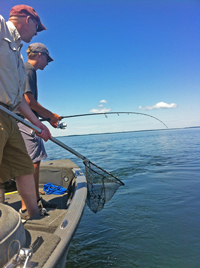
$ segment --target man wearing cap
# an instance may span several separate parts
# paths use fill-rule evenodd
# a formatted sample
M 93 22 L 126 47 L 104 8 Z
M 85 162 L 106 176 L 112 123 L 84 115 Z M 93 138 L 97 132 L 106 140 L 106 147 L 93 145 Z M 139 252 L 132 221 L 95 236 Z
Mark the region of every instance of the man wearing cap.
M 47 127 L 43 125 L 31 110 L 23 96 L 23 87 L 26 76 L 25 66 L 20 52 L 21 46 L 21 41 L 30 42 L 33 36 L 38 32 L 46 29 L 43 24 L 42 24 L 38 15 L 33 8 L 25 5 L 19 5 L 11 8 L 9 21 L 5 22 L 4 18 L 0 15 L 0 105 L 1 105 L 12 111 L 17 110 L 20 112 L 34 124 L 42 130 L 42 134 L 37 134 L 46 141 L 52 137 Z M 29 216 L 33 216 L 39 212 L 36 195 L 34 177 L 33 178 L 34 169 L 32 161 L 27 152 L 24 142 L 17 125 L 16 121 L 0 109 L 0 183 L 2 183 L 14 177 L 15 177 L 18 190 L 26 204 Z
M 27 50 L 28 62 L 25 63 L 25 67 L 28 74 L 24 85 L 24 96 L 26 100 L 30 107 L 37 117 L 46 118 L 50 118 L 50 124 L 54 127 L 56 127 L 58 123 L 62 118 L 56 114 L 44 108 L 38 101 L 37 77 L 36 70 L 42 70 L 53 60 L 49 53 L 49 52 L 45 45 L 38 43 L 34 43 L 29 46 Z M 47 157 L 43 142 L 41 138 L 36 136 L 34 131 L 19 122 L 18 125 L 25 142 L 26 147 L 29 154 L 33 162 L 35 171 L 34 175 L 35 181 L 36 192 L 38 204 L 42 207 L 47 207 L 54 208 L 58 206 L 46 201 L 39 196 L 39 174 L 40 162 Z M 24 218 L 27 213 L 25 204 L 22 198 L 22 207 L 20 211 L 21 217 Z

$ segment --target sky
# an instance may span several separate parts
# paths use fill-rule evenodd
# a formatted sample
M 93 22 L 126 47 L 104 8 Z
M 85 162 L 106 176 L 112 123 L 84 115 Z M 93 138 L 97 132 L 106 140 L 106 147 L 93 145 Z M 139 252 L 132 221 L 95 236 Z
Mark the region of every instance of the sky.
M 161 120 L 170 128 L 179 128 L 200 126 L 200 0 L 194 0 L 56 0 L 22 0 L 0 0 L 0 14 L 8 21 L 10 9 L 15 5 L 24 4 L 32 6 L 40 17 L 42 23 L 46 26 L 47 30 L 39 33 L 32 39 L 31 43 L 39 42 L 44 44 L 48 49 L 53 60 L 43 71 L 37 70 L 38 82 L 39 103 L 51 111 L 61 116 L 65 116 L 103 112 L 132 112 L 145 113 Z M 54 129 L 46 122 L 53 136 L 81 135 L 86 134 L 161 129 L 166 129 L 163 124 L 153 118 L 142 115 L 114 114 L 107 117 L 103 115 L 68 118 L 63 120 L 67 125 L 66 130 Z M 26 50 L 29 44 L 23 43 L 22 54 L 25 62 L 27 61 Z

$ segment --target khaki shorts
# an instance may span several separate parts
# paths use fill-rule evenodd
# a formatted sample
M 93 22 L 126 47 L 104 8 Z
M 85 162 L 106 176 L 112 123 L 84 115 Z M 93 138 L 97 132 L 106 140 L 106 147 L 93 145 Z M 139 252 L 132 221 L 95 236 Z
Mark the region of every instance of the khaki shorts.
M 34 167 L 31 159 L 27 152 L 25 144 L 18 127 L 16 120 L 2 111 L 0 111 L 0 181 L 1 183 L 11 179 L 11 178 L 34 173 Z

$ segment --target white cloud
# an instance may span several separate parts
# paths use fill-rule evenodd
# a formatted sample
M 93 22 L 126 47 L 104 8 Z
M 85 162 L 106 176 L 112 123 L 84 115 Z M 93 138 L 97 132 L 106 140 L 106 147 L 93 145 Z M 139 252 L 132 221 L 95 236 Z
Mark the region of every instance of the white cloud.
M 105 102 L 106 103 L 108 102 L 106 100 L 102 100 L 98 103 L 101 103 L 97 106 L 100 108 L 95 109 L 95 108 L 90 110 L 91 113 L 105 113 L 111 111 L 111 109 L 109 108 L 103 107 Z
M 105 108 L 107 107 L 100 109 L 91 109 L 90 112 L 93 113 L 105 113 L 111 111 L 111 109 L 109 108 Z
M 177 106 L 177 104 L 173 103 L 169 104 L 162 102 L 157 103 L 156 105 L 143 107 L 141 106 L 139 106 L 139 109 L 144 110 L 160 109 L 163 108 L 176 108 Z
M 101 100 L 100 103 L 107 103 L 107 101 L 105 100 Z

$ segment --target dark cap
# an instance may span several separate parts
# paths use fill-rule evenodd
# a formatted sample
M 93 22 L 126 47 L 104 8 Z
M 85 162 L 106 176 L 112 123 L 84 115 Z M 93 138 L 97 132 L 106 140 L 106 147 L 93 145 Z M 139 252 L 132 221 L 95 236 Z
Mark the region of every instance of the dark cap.
M 10 12 L 10 17 L 14 16 L 23 17 L 29 16 L 35 20 L 37 22 L 38 26 L 37 32 L 41 32 L 40 31 L 46 30 L 46 27 L 42 24 L 38 15 L 35 10 L 31 7 L 26 5 L 17 5 L 13 7 Z
M 32 43 L 34 44 L 30 44 L 27 50 L 28 51 L 30 52 L 27 52 L 29 54 L 31 52 L 36 53 L 42 53 L 47 55 L 48 57 L 48 62 L 54 61 L 52 57 L 49 54 L 49 52 L 45 45 L 41 43 Z

